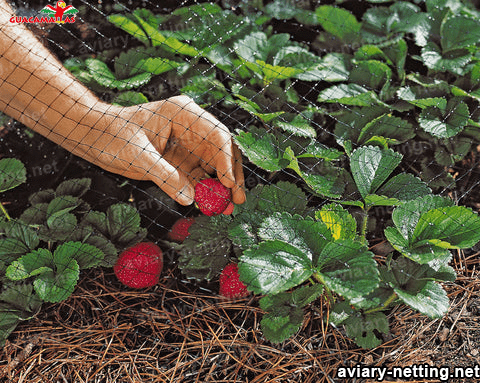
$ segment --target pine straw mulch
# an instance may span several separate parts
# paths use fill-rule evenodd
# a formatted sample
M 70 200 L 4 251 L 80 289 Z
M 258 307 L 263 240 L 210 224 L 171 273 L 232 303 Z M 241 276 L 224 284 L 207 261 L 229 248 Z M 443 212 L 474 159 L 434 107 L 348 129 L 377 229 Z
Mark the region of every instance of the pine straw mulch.
M 33 383 L 106 382 L 332 382 L 347 381 L 335 377 L 336 369 L 341 366 L 353 366 L 360 363 L 390 367 L 426 363 L 437 366 L 472 366 L 480 361 L 480 326 L 477 319 L 480 311 L 480 285 L 476 268 L 479 252 L 466 257 L 461 253 L 456 256 L 455 267 L 459 273 L 458 281 L 445 285 L 451 300 L 451 309 L 443 319 L 431 320 L 403 306 L 396 307 L 390 312 L 391 336 L 382 346 L 372 350 L 361 350 L 345 337 L 342 327 L 335 329 L 321 321 L 329 312 L 325 301 L 316 302 L 309 310 L 303 327 L 297 335 L 280 345 L 274 345 L 263 339 L 260 329 L 261 311 L 256 297 L 233 301 L 225 301 L 209 290 L 217 286 L 199 286 L 181 279 L 177 269 L 167 270 L 159 285 L 149 290 L 135 291 L 122 287 L 116 280 L 110 269 L 96 269 L 85 273 L 73 295 L 65 302 L 44 307 L 34 320 L 22 323 L 12 335 L 0 354 L 0 381 Z M 368 380 L 352 380 L 352 382 L 368 382 Z

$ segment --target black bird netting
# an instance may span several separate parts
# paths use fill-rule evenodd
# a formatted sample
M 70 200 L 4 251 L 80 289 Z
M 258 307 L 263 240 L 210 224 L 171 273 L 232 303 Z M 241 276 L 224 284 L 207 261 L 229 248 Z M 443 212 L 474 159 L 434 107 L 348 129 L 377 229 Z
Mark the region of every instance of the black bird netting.
M 477 269 L 480 235 L 480 8 L 476 0 L 346 1 L 223 0 L 219 1 L 116 1 L 0 2 L 0 345 L 0 381 L 21 382 L 277 382 L 469 381 L 480 378 Z

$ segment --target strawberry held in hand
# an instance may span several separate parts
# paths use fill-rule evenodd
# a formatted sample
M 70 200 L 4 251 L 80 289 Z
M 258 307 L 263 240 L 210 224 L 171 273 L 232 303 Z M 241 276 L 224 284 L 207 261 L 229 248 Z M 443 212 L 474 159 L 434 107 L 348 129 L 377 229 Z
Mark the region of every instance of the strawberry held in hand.
M 122 283 L 129 287 L 140 289 L 141 288 L 151 287 L 157 284 L 163 267 L 163 255 L 161 249 L 153 243 L 149 242 L 143 242 L 133 246 L 121 253 L 114 267 L 115 274 Z
M 169 233 L 168 232 L 168 237 L 173 241 L 182 242 L 190 235 L 189 230 L 190 226 L 196 221 L 193 217 L 187 217 L 185 218 L 181 218 L 176 221 L 173 225 Z
M 236 298 L 241 298 L 245 297 L 249 295 L 246 285 L 239 279 L 238 265 L 235 263 L 231 263 L 224 268 L 220 276 L 220 288 L 219 292 L 222 296 L 233 299 Z
M 214 216 L 223 213 L 229 205 L 231 201 L 231 190 L 226 187 L 217 179 L 207 178 L 197 183 L 195 187 L 195 200 L 201 212 L 208 216 Z

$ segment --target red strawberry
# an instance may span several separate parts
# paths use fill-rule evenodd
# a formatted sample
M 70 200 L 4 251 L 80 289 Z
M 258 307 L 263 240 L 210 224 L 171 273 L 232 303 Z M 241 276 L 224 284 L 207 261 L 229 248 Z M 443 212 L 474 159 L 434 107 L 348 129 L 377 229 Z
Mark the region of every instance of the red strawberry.
M 224 268 L 220 276 L 220 288 L 219 292 L 222 296 L 233 299 L 245 297 L 249 295 L 246 285 L 239 279 L 238 266 L 236 263 L 231 263 Z
M 195 187 L 195 200 L 200 210 L 207 216 L 213 216 L 221 214 L 227 207 L 231 199 L 231 190 L 226 187 L 217 179 L 207 178 L 197 183 Z
M 114 267 L 115 274 L 122 283 L 129 287 L 141 289 L 142 288 L 151 287 L 157 284 L 163 267 L 163 255 L 161 249 L 153 243 L 149 242 L 144 242 L 133 246 L 121 253 Z
M 231 215 L 233 213 L 235 206 L 233 202 L 229 202 L 228 206 L 227 207 L 222 213 L 222 214 L 227 215 Z
M 176 241 L 181 243 L 182 242 L 190 235 L 189 231 L 188 231 L 190 227 L 195 221 L 196 220 L 192 217 L 189 217 L 185 218 L 181 218 L 176 221 L 173 225 L 169 233 L 168 232 L 168 236 L 171 240 Z

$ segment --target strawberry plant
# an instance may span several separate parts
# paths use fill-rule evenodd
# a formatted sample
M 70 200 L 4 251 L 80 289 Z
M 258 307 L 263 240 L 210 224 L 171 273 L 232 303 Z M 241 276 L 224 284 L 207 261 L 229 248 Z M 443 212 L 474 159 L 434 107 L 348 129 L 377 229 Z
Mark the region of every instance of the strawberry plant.
M 93 88 L 110 93 L 116 103 L 130 105 L 147 101 L 147 85 L 162 78 L 203 106 L 211 106 L 232 117 L 236 143 L 250 163 L 246 166 L 270 184 L 249 187 L 246 204 L 236 207 L 230 215 L 199 216 L 189 228 L 185 241 L 172 245 L 180 252 L 179 265 L 188 278 L 213 281 L 229 263 L 238 263 L 240 279 L 253 293 L 261 295 L 260 306 L 265 312 L 261 325 L 266 337 L 275 342 L 283 341 L 301 328 L 304 310 L 323 294 L 331 304 L 330 323 L 345 326 L 347 334 L 363 347 L 377 346 L 389 329 L 385 311 L 394 304 L 403 303 L 433 318 L 445 314 L 449 302 L 440 283 L 456 278 L 449 265 L 452 250 L 470 247 L 478 241 L 478 216 L 469 208 L 454 205 L 451 199 L 438 195 L 456 186 L 455 169 L 479 141 L 480 64 L 479 57 L 480 14 L 469 1 L 368 1 L 353 12 L 340 0 L 316 7 L 310 2 L 273 2 L 241 2 L 225 10 L 219 4 L 205 3 L 182 7 L 169 14 L 156 14 L 141 8 L 130 14 L 110 14 L 109 21 L 136 40 L 139 45 L 125 52 L 105 52 L 95 58 L 83 57 L 69 61 L 74 74 Z M 393 249 L 384 257 L 377 257 L 368 249 L 373 236 L 383 235 Z M 372 227 L 375 207 L 392 207 L 387 227 Z M 55 229 L 55 218 L 47 219 L 47 232 Z M 294 25 L 300 29 L 275 29 L 279 24 Z M 180 22 L 186 27 L 180 30 L 168 28 Z M 421 148 L 418 154 L 404 148 Z
M 133 207 L 121 203 L 109 206 L 106 213 L 92 210 L 82 198 L 90 188 L 90 178 L 65 180 L 54 189 L 47 189 L 31 194 L 28 201 L 31 205 L 17 218 L 11 218 L 2 204 L 3 215 L 0 219 L 0 316 L 1 320 L 0 333 L 0 341 L 2 345 L 20 321 L 32 318 L 40 309 L 44 302 L 56 303 L 67 299 L 75 289 L 81 270 L 99 266 L 111 267 L 116 262 L 118 252 L 142 240 L 146 234 L 146 230 L 140 227 L 140 216 Z M 0 193 L 13 188 L 26 181 L 26 172 L 22 163 L 15 159 L 0 159 Z

